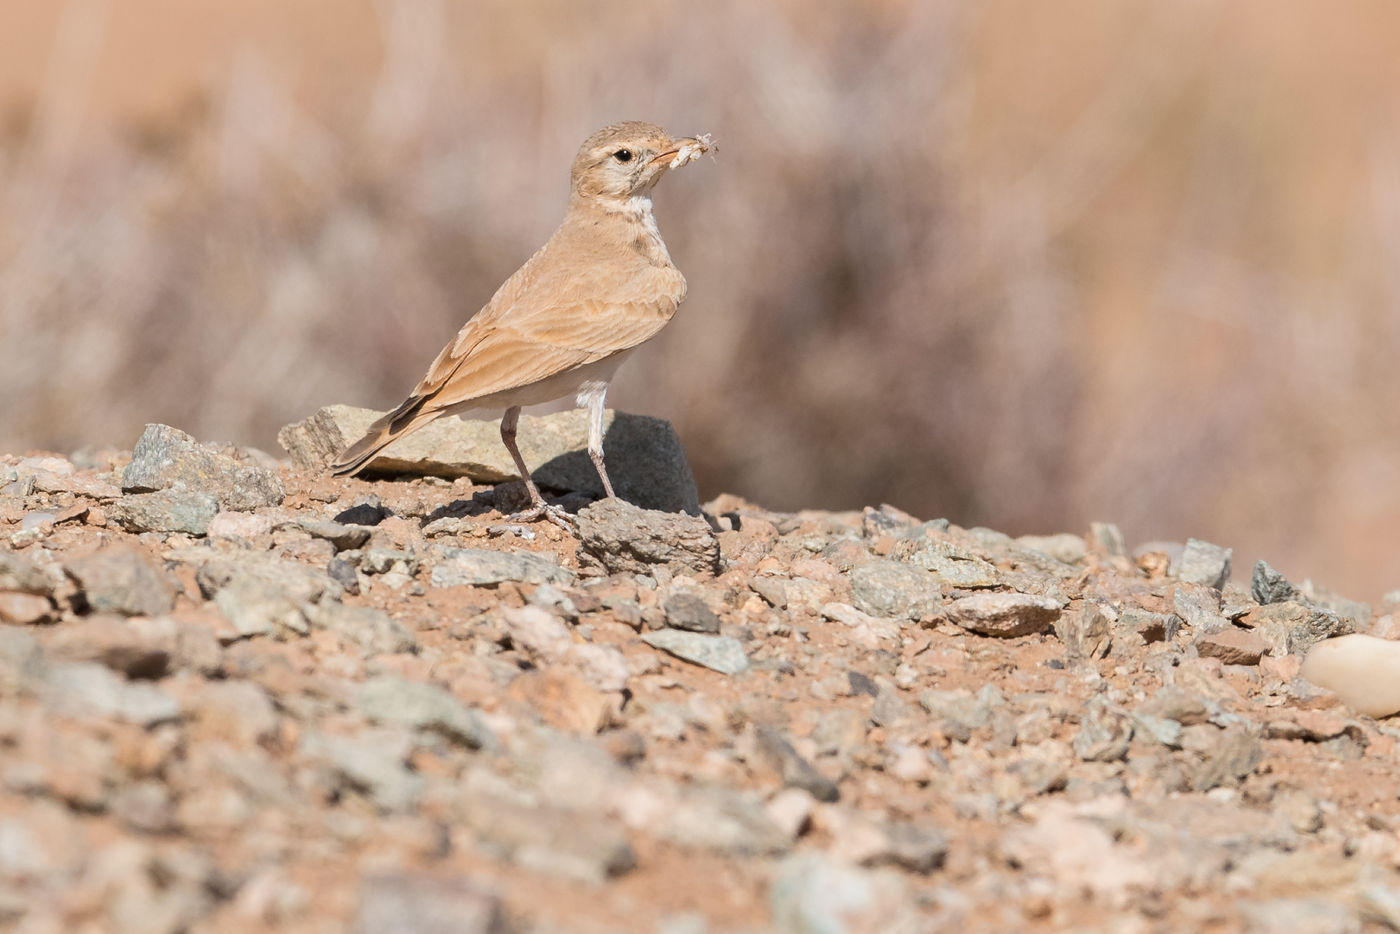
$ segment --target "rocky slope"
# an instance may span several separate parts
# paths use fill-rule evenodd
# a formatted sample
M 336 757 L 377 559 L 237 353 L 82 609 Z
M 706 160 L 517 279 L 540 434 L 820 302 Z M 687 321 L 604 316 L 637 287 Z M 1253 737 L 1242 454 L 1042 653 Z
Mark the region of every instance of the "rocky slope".
M 1400 928 L 1396 730 L 1355 714 L 1297 676 L 1300 655 L 1319 639 L 1352 631 L 1390 632 L 1392 617 L 1255 568 L 1249 589 L 1229 583 L 1229 552 L 1200 541 L 1127 552 L 1112 525 L 1079 534 L 1017 539 L 874 507 L 859 513 L 775 514 L 728 496 L 711 501 L 702 517 L 567 494 L 580 536 L 504 518 L 522 499 L 519 484 L 452 479 L 343 480 L 152 427 L 131 451 L 0 458 L 0 927 L 23 932 L 415 931 L 820 934 L 933 930 L 1336 931 Z M 656 474 L 684 499 L 684 457 Z

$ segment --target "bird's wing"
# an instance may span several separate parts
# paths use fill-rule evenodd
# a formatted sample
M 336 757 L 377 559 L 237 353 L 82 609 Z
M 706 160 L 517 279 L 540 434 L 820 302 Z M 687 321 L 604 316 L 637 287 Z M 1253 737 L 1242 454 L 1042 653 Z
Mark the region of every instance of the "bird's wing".
M 536 306 L 525 312 L 480 316 L 469 321 L 453 342 L 443 349 L 411 396 L 422 400 L 425 408 L 445 408 L 488 395 L 526 386 L 635 347 L 659 333 L 674 313 L 677 302 L 667 299 L 656 301 L 621 303 L 591 300 Z

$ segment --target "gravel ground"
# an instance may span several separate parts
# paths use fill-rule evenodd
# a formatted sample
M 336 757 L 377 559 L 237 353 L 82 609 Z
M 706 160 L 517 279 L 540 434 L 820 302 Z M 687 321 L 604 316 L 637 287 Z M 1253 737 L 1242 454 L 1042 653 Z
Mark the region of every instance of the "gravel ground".
M 580 535 L 504 518 L 522 499 L 520 485 L 456 479 L 339 480 L 256 453 L 208 445 L 156 425 L 130 451 L 0 458 L 0 929 L 26 932 L 647 932 L 651 934 L 845 934 L 936 930 L 1162 932 L 1341 932 L 1400 929 L 1400 851 L 1396 729 L 1353 712 L 1297 676 L 1301 657 L 1318 640 L 1352 632 L 1393 633 L 1392 604 L 1371 608 L 1287 579 L 1261 563 L 1245 586 L 1231 582 L 1228 550 L 1200 541 L 1126 549 L 1115 527 L 1025 539 L 910 517 L 891 507 L 779 515 L 726 495 L 688 516 L 566 493 Z

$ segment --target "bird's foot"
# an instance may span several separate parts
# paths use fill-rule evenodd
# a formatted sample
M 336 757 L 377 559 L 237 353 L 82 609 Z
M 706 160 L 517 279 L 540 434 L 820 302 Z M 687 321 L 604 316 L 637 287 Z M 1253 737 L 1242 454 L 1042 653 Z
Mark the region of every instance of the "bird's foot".
M 561 506 L 547 504 L 542 501 L 530 508 L 513 514 L 508 517 L 508 521 L 515 523 L 533 522 L 542 518 L 571 534 L 575 531 L 572 518 Z

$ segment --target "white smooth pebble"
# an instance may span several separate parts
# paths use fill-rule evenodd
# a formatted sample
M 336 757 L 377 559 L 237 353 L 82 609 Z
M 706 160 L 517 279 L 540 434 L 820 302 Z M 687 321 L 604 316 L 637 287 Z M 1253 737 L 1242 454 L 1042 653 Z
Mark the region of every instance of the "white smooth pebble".
M 1336 693 L 1342 701 L 1360 713 L 1377 718 L 1390 716 L 1400 711 L 1400 642 L 1359 634 L 1353 634 L 1326 640 L 1314 646 L 1302 663 L 1299 673 L 1306 680 L 1317 686 Z

